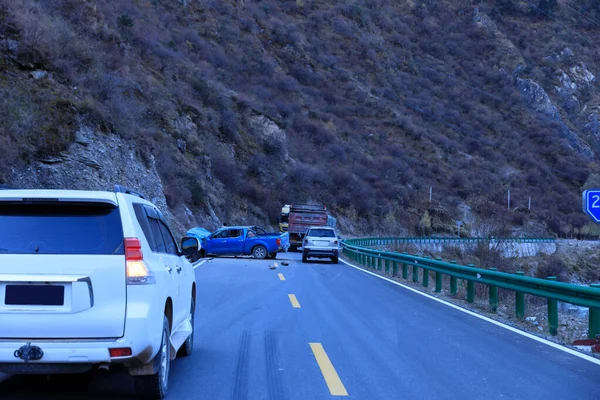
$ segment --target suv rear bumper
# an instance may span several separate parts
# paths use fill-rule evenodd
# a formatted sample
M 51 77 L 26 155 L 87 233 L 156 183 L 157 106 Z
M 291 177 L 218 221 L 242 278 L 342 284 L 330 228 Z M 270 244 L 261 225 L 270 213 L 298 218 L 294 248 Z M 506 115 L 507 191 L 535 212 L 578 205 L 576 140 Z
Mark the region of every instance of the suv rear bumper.
M 160 348 L 163 310 L 159 308 L 159 301 L 154 304 L 149 304 L 141 302 L 129 302 L 128 307 L 125 334 L 122 338 L 90 339 L 75 338 L 69 339 L 0 339 L 0 372 L 29 374 L 42 373 L 67 373 L 72 369 L 78 368 L 68 366 L 72 364 L 89 365 L 108 363 L 122 364 L 128 367 L 139 366 L 150 363 Z M 43 352 L 43 357 L 39 360 L 26 362 L 20 358 L 15 356 L 15 351 L 28 343 L 39 347 Z M 110 348 L 131 348 L 131 355 L 123 357 L 110 357 Z M 160 319 L 152 316 L 159 315 Z
M 337 248 L 330 248 L 310 247 L 303 248 L 303 253 L 308 257 L 326 258 L 329 257 L 338 257 L 339 252 Z
M 134 366 L 146 363 L 152 359 L 153 345 L 132 342 L 128 343 L 120 340 L 108 341 L 89 341 L 85 342 L 67 341 L 55 341 L 33 340 L 29 342 L 13 340 L 0 342 L 0 372 L 7 373 L 63 373 L 76 372 L 80 367 L 84 373 L 89 368 L 85 368 L 86 364 L 90 367 L 95 364 L 112 363 L 123 364 L 127 366 Z M 43 351 L 43 356 L 40 360 L 27 362 L 15 356 L 15 351 L 28 343 L 39 348 Z M 109 348 L 131 348 L 132 356 L 110 358 Z

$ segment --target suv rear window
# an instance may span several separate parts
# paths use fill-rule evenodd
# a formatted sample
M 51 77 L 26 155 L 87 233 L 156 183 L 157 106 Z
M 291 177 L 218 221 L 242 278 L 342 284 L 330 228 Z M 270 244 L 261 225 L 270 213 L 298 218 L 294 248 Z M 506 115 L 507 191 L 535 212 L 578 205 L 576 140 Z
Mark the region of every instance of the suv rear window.
M 112 205 L 99 203 L 72 203 L 32 204 L 14 203 L 4 204 L 0 203 L 0 254 L 97 254 L 101 255 L 124 254 L 123 242 L 124 238 L 119 210 Z
M 306 236 L 315 237 L 335 237 L 335 233 L 333 230 L 327 229 L 311 229 L 309 234 Z

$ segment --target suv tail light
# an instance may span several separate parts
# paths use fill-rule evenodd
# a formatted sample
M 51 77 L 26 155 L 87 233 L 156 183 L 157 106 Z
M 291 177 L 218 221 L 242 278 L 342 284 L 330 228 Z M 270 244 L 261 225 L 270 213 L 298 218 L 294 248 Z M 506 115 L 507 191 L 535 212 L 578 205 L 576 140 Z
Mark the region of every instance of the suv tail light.
M 111 358 L 124 357 L 131 356 L 132 352 L 131 348 L 111 348 L 110 347 L 109 352 Z
M 141 244 L 138 238 L 125 238 L 124 240 L 126 263 L 127 285 L 139 285 L 154 284 L 156 283 L 154 275 L 143 261 L 143 254 L 141 248 Z
M 276 244 L 278 247 L 281 246 L 281 239 L 276 239 Z

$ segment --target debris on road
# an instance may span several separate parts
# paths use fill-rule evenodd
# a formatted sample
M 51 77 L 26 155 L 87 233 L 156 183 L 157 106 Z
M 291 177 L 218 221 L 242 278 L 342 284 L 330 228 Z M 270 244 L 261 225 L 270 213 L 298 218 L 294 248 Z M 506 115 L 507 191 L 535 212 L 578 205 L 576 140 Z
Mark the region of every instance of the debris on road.
M 281 264 L 283 266 L 288 266 L 289 264 L 290 263 L 286 261 L 282 261 Z
M 269 268 L 272 269 L 276 269 L 278 267 L 278 263 L 276 262 L 274 263 L 269 265 Z

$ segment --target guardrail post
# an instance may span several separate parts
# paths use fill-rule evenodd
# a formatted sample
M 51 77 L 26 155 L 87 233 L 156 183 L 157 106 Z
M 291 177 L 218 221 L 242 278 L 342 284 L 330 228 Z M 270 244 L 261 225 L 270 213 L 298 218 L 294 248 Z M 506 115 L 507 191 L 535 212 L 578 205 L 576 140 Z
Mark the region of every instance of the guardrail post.
M 558 327 L 558 315 L 557 300 L 548 298 L 548 317 L 549 333 L 556 336 Z M 556 281 L 557 278 L 554 276 L 550 276 L 545 279 Z
M 473 303 L 474 302 L 475 292 L 475 281 L 471 280 L 467 280 L 467 302 Z M 469 264 L 466 266 L 473 268 L 475 268 L 475 264 Z
M 451 276 L 451 295 L 456 295 L 457 293 L 457 279 L 455 276 Z M 454 260 L 451 261 L 452 264 L 456 264 L 458 262 Z
M 398 267 L 398 263 L 397 261 L 393 261 L 392 268 L 393 269 L 392 273 L 392 277 L 396 277 L 397 275 Z
M 516 312 L 516 317 L 521 319 L 524 318 L 525 312 L 525 308 L 524 293 L 516 291 L 516 309 L 515 314 Z M 518 271 L 514 274 L 521 276 L 525 276 L 523 271 Z
M 588 338 L 595 339 L 600 333 L 600 308 L 590 307 L 589 312 L 589 321 Z M 600 284 L 591 284 L 590 286 L 594 288 L 600 288 Z
M 408 279 L 408 264 L 404 263 L 402 265 L 402 278 L 406 280 Z
M 423 267 L 422 282 L 423 287 L 428 287 L 429 281 L 429 271 L 427 268 Z M 425 258 L 432 258 L 429 256 L 425 256 Z
M 418 283 L 418 276 L 419 268 L 415 260 L 415 262 L 412 267 L 412 281 L 416 283 L 417 281 Z
M 443 276 L 441 272 L 437 271 L 436 270 L 435 277 L 436 281 L 436 285 L 435 292 L 440 293 L 442 290 Z M 435 260 L 439 261 L 442 261 L 442 258 L 438 258 Z
M 495 314 L 497 310 L 498 298 L 497 299 L 498 290 L 497 286 L 493 285 L 489 285 L 489 302 L 490 310 Z M 497 269 L 495 268 L 489 268 L 490 271 L 497 271 Z

